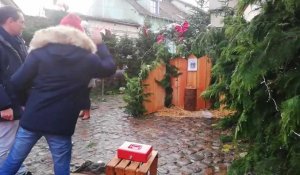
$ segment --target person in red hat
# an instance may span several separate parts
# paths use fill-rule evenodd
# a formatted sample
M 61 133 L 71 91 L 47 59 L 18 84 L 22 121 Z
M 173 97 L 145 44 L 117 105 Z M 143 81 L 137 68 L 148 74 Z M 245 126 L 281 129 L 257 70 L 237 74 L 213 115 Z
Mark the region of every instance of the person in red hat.
M 29 53 L 23 65 L 12 75 L 11 82 L 17 96 L 29 92 L 28 98 L 26 102 L 25 109 L 21 119 L 15 142 L 8 156 L 0 170 L 0 175 L 15 175 L 15 174 L 29 153 L 32 148 L 41 137 L 45 137 L 49 146 L 52 156 L 54 164 L 54 171 L 55 175 L 65 175 L 70 174 L 70 168 L 72 144 L 71 138 L 74 133 L 75 127 L 79 113 L 85 103 L 88 96 L 88 88 L 89 81 L 93 78 L 100 78 L 107 77 L 115 73 L 116 67 L 113 61 L 112 57 L 107 48 L 101 41 L 100 37 L 95 34 L 90 37 L 85 34 L 80 24 L 81 20 L 76 14 L 69 14 L 61 20 L 61 25 L 39 30 L 34 35 L 30 43 Z
M 73 27 L 83 32 L 84 32 L 84 30 L 82 26 L 81 25 L 81 21 L 80 17 L 75 14 L 71 13 L 61 19 L 60 24 L 60 25 L 64 25 L 68 26 Z
M 61 19 L 60 23 L 61 25 L 65 25 L 77 28 L 78 29 L 83 32 L 85 32 L 83 27 L 82 26 L 80 17 L 75 14 L 70 13 L 62 19 Z M 81 120 L 86 120 L 90 118 L 90 112 L 91 102 L 89 96 L 90 91 L 92 87 L 90 86 L 92 85 L 94 80 L 90 80 L 90 82 L 88 86 L 87 94 L 88 94 L 84 103 L 82 109 L 79 114 L 79 118 L 80 117 L 83 119 Z M 95 43 L 99 44 L 102 42 L 102 38 L 100 32 L 98 36 L 94 31 L 92 39 Z

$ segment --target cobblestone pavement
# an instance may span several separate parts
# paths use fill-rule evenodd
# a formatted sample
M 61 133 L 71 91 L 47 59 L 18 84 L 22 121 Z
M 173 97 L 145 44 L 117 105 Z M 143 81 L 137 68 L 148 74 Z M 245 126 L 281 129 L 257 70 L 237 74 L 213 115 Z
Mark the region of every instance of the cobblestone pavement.
M 73 139 L 72 168 L 77 167 L 87 160 L 95 162 L 102 161 L 106 163 L 114 156 L 118 147 L 125 141 L 135 142 L 153 145 L 154 149 L 159 151 L 159 157 L 158 174 L 183 175 L 225 174 L 223 171 L 224 167 L 228 166 L 234 157 L 230 154 L 225 154 L 219 151 L 221 146 L 219 138 L 220 132 L 211 127 L 213 120 L 205 116 L 204 112 L 203 116 L 195 117 L 182 117 L 184 118 L 151 116 L 141 119 L 137 119 L 127 116 L 124 112 L 124 103 L 120 94 L 113 96 L 106 96 L 106 102 L 94 102 L 99 108 L 92 111 L 92 116 L 90 120 L 83 121 L 79 118 Z M 44 139 L 41 139 L 31 152 L 25 163 L 28 168 L 35 175 L 48 175 L 53 174 L 51 156 L 46 143 Z

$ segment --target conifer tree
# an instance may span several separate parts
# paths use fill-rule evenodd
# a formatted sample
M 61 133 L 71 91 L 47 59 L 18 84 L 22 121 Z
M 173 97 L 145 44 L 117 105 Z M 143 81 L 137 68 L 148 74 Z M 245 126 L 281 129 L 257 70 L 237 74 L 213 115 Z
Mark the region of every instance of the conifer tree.
M 237 120 L 236 122 L 235 137 L 238 143 L 247 143 L 247 156 L 238 158 L 230 168 L 229 174 L 243 174 L 250 172 L 257 174 L 298 174 L 300 170 L 299 166 L 300 162 L 300 106 L 300 15 L 300 1 L 296 0 L 278 0 L 274 1 L 240 0 L 237 14 L 231 17 L 225 21 L 225 37 L 227 41 L 227 45 L 219 47 L 220 55 L 217 59 L 213 68 L 213 73 L 217 80 L 213 86 L 207 91 L 206 96 L 210 97 L 225 94 L 226 103 L 232 109 L 236 111 Z M 261 4 L 261 13 L 250 22 L 246 22 L 243 17 L 243 10 L 250 4 L 255 2 Z

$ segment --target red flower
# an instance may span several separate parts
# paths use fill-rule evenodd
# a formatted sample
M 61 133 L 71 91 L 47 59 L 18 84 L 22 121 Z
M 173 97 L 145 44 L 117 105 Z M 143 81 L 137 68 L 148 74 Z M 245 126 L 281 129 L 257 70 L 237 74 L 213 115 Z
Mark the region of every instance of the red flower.
M 182 37 L 184 33 L 188 30 L 189 26 L 189 24 L 186 20 L 182 25 L 179 25 L 175 26 L 175 29 L 176 31 L 179 35 L 179 37 Z
M 165 38 L 164 35 L 161 34 L 157 36 L 157 43 L 159 44 L 163 42 L 164 42 Z

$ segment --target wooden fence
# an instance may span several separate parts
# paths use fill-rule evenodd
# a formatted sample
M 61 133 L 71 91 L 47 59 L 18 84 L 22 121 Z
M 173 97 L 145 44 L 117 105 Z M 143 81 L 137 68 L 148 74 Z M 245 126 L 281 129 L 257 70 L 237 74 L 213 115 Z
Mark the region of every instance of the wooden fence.
M 171 59 L 170 64 L 171 64 L 178 68 L 181 75 L 177 77 L 171 79 L 171 85 L 173 89 L 173 95 L 172 104 L 181 108 L 184 108 L 185 90 L 188 89 L 196 89 L 196 103 L 195 110 L 206 109 L 210 107 L 210 102 L 206 101 L 201 97 L 201 93 L 206 90 L 210 83 L 211 77 L 211 70 L 212 64 L 210 59 L 206 56 L 199 58 L 198 59 L 193 55 L 189 55 L 188 59 L 180 58 Z M 161 65 L 150 72 L 148 78 L 142 82 L 148 86 L 144 90 L 145 93 L 151 93 L 151 96 L 148 97 L 149 101 L 143 102 L 148 114 L 156 111 L 164 107 L 165 90 L 159 85 L 155 82 L 162 80 L 165 74 L 166 70 L 165 65 Z M 190 59 L 196 60 L 194 59 L 196 58 L 197 66 L 193 71 L 188 70 L 189 65 L 188 64 Z

